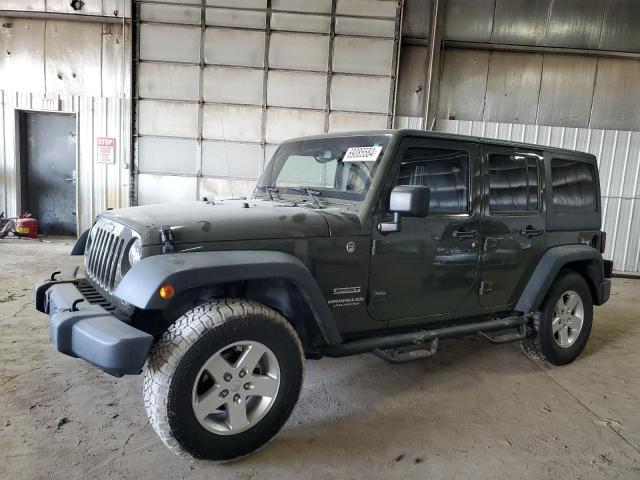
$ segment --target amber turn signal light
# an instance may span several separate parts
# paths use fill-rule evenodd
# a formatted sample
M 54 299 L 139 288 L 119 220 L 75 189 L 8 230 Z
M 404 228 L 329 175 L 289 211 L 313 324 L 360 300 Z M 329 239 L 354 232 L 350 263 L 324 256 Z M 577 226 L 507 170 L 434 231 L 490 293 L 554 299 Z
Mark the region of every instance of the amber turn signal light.
M 160 287 L 159 292 L 159 296 L 163 299 L 167 300 L 173 297 L 175 292 L 173 286 L 169 284 L 165 284 Z

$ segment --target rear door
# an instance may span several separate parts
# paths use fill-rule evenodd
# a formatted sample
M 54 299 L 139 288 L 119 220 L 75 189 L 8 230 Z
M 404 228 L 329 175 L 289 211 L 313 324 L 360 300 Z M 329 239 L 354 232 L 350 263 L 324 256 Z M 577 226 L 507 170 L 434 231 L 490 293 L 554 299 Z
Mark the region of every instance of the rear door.
M 543 175 L 542 152 L 530 151 L 515 148 L 484 145 L 483 150 L 485 192 L 483 206 L 483 221 L 481 247 L 481 257 L 479 301 L 482 306 L 489 307 L 510 306 L 515 302 L 524 282 L 531 274 L 544 249 L 545 235 L 542 195 Z

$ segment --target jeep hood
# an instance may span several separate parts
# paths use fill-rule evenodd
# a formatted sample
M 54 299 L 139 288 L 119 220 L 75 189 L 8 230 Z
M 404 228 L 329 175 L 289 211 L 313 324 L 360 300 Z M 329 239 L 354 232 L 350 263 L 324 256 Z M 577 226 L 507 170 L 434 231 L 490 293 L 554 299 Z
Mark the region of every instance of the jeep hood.
M 360 227 L 357 215 L 338 209 L 330 208 L 318 210 L 289 203 L 282 203 L 260 200 L 226 200 L 213 202 L 200 201 L 160 204 L 125 208 L 105 212 L 102 216 L 110 218 L 131 228 L 141 234 L 144 245 L 159 244 L 161 226 L 170 225 L 174 238 L 174 243 L 201 243 L 215 241 L 224 241 L 262 239 L 278 239 L 328 236 L 334 234 L 359 233 Z

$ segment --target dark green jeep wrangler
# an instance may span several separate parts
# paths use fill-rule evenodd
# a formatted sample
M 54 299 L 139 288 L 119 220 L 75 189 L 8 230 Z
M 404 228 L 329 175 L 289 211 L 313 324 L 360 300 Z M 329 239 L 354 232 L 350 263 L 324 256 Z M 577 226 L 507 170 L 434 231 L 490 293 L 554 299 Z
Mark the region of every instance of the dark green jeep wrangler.
M 492 342 L 526 341 L 555 366 L 572 362 L 584 348 L 592 326 L 593 308 L 609 298 L 612 263 L 602 259 L 606 236 L 601 230 L 601 203 L 596 159 L 592 155 L 545 147 L 417 131 L 401 130 L 328 135 L 286 141 L 278 148 L 250 199 L 203 201 L 127 208 L 103 213 L 77 243 L 72 254 L 84 255 L 85 277 L 57 272 L 36 287 L 36 308 L 50 316 L 52 342 L 60 352 L 81 358 L 116 376 L 144 372 L 144 401 L 151 424 L 165 444 L 178 455 L 226 461 L 254 451 L 274 436 L 289 417 L 301 390 L 304 358 L 338 357 L 371 352 L 388 361 L 399 362 L 433 356 L 441 339 L 477 334 Z

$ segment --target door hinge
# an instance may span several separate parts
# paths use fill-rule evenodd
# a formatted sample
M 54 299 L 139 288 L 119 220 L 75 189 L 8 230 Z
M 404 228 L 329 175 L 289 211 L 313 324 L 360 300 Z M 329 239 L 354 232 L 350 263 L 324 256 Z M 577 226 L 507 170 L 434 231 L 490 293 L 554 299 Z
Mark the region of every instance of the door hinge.
M 493 282 L 489 281 L 482 281 L 480 287 L 479 291 L 479 295 L 485 295 L 489 294 L 493 292 Z
M 377 240 L 375 239 L 372 240 L 371 249 L 371 256 L 375 256 L 376 254 L 377 244 Z

